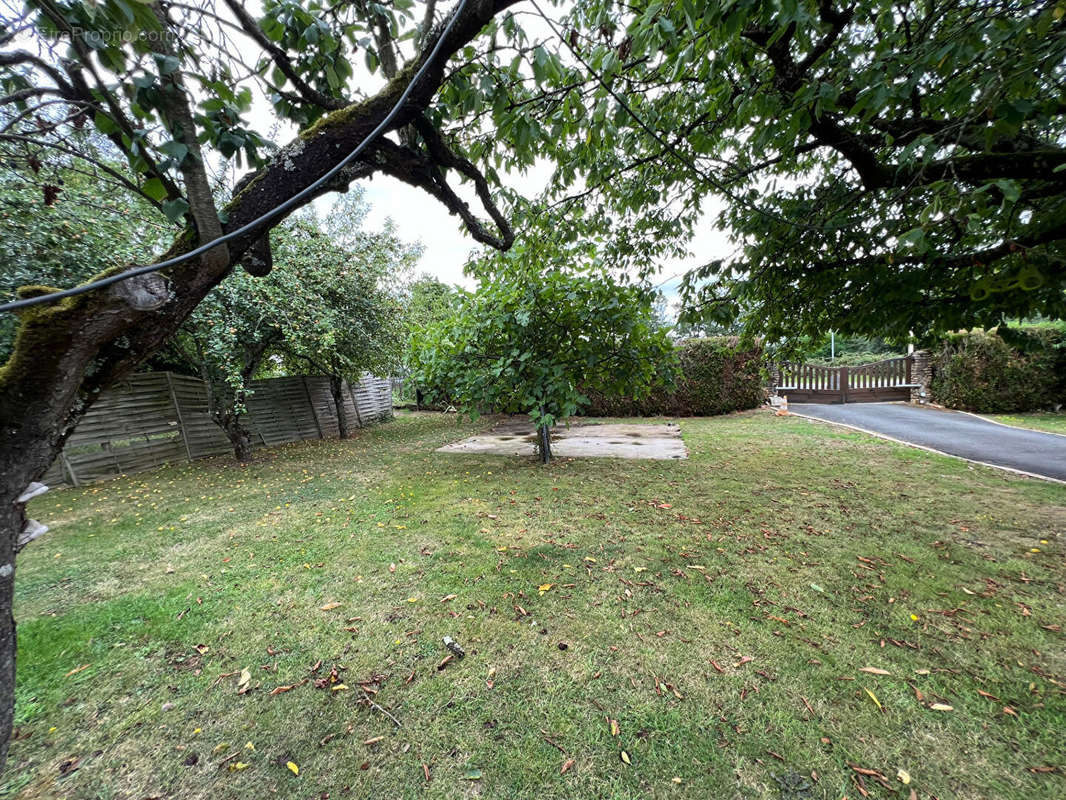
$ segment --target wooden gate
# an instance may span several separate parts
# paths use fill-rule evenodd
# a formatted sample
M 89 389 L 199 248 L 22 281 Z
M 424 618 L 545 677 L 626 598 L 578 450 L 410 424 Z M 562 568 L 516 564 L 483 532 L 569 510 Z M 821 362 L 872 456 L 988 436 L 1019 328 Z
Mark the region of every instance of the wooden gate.
M 832 403 L 900 401 L 909 400 L 912 386 L 912 357 L 908 356 L 852 367 L 830 367 L 818 365 L 785 362 L 780 365 L 780 375 L 777 393 L 786 396 L 791 403 Z

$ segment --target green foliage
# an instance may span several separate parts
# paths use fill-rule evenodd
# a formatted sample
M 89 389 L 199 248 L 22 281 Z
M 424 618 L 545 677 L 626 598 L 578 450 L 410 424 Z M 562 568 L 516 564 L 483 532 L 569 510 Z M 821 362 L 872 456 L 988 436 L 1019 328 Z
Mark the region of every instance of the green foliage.
M 566 239 L 582 218 L 595 232 L 607 260 L 649 270 L 691 236 L 712 199 L 725 208 L 713 221 L 739 245 L 736 254 L 691 271 L 684 287 L 690 322 L 730 325 L 739 317 L 769 341 L 827 330 L 888 336 L 896 340 L 977 325 L 994 326 L 1005 316 L 1066 315 L 1064 257 L 1066 201 L 1066 118 L 1057 71 L 1066 57 L 1063 4 L 965 1 L 946 6 L 869 0 L 848 5 L 811 0 L 744 0 L 729 3 L 592 1 L 575 4 L 560 27 L 566 43 L 536 43 L 506 14 L 499 28 L 516 52 L 512 59 L 474 58 L 441 91 L 449 111 L 492 118 L 496 133 L 470 146 L 486 163 L 525 167 L 544 157 L 556 165 L 546 198 L 565 214 L 535 217 L 535 224 Z
M 651 306 L 653 294 L 642 287 L 624 285 L 604 275 L 572 272 L 557 268 L 537 269 L 534 249 L 522 243 L 500 259 L 498 272 L 481 274 L 482 285 L 451 318 L 414 336 L 411 359 L 414 381 L 426 391 L 428 401 L 446 397 L 473 414 L 483 411 L 528 413 L 538 427 L 550 426 L 575 414 L 588 403 L 588 392 L 595 391 L 611 396 L 627 394 L 643 397 L 654 384 L 672 378 L 674 355 L 665 331 L 654 327 Z
M 977 331 L 953 334 L 945 338 L 935 354 L 932 396 L 935 401 L 949 407 L 984 413 L 996 413 L 1043 410 L 1066 403 L 1066 332 L 1050 327 L 1038 328 L 1004 328 L 991 332 Z
M 593 396 L 586 413 L 598 416 L 664 416 L 677 417 L 717 415 L 758 407 L 765 398 L 764 354 L 759 346 L 744 349 L 735 337 L 714 337 L 683 341 L 677 347 L 680 374 L 674 386 L 653 392 L 642 398 Z
M 405 328 L 409 337 L 450 317 L 459 308 L 462 298 L 462 293 L 457 287 L 446 284 L 429 275 L 422 275 L 403 288 L 403 319 Z
M 851 366 L 871 363 L 890 358 L 900 357 L 904 355 L 903 349 L 878 337 L 837 335 L 832 345 L 828 334 L 813 340 L 810 347 L 803 356 L 803 360 L 808 363 L 841 366 Z
M 45 285 L 65 288 L 77 284 L 110 267 L 119 267 L 147 258 L 166 238 L 171 231 L 155 219 L 153 210 L 137 197 L 117 192 L 85 163 L 77 159 L 51 165 L 36 176 L 25 176 L 5 167 L 0 168 L 0 297 L 4 302 L 16 299 L 16 289 L 28 285 Z M 4 313 L 0 318 L 0 363 L 5 362 L 11 354 L 18 317 Z M 60 189 L 53 203 L 47 203 L 45 185 Z
M 355 381 L 367 370 L 386 374 L 400 358 L 402 341 L 399 302 L 387 285 L 397 274 L 410 269 L 421 248 L 401 242 L 391 225 L 380 231 L 364 231 L 362 226 L 369 208 L 358 191 L 339 203 L 334 212 L 322 221 L 305 212 L 271 232 L 274 268 L 266 277 L 255 278 L 237 269 L 204 299 L 161 357 L 182 362 L 211 385 L 212 415 L 228 433 L 244 414 L 249 382 L 258 375 L 314 372 Z
M 299 286 L 281 286 L 274 305 L 283 311 L 284 344 L 280 346 L 283 355 L 303 361 L 317 371 L 356 382 L 365 371 L 384 375 L 397 368 L 404 347 L 403 308 L 392 287 L 400 276 L 410 271 L 422 252 L 422 245 L 402 242 L 390 220 L 381 231 L 368 231 L 363 227 L 369 209 L 361 188 L 344 195 L 319 225 L 309 215 L 282 230 L 275 247 L 275 256 L 286 275 L 273 277 L 277 282 L 296 282 Z

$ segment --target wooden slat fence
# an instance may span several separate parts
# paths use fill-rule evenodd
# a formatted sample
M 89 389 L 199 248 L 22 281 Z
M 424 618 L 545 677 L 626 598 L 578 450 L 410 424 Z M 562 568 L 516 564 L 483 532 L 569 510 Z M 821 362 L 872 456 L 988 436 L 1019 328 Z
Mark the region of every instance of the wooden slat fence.
M 227 437 L 209 416 L 207 384 L 197 378 L 166 372 L 138 373 L 102 394 L 80 422 L 43 480 L 50 485 L 65 483 L 77 485 L 177 462 L 233 452 Z M 273 446 L 301 440 L 336 437 L 340 430 L 327 376 L 308 376 L 253 380 L 247 406 L 246 426 L 252 431 L 253 446 Z M 350 430 L 392 417 L 391 380 L 367 375 L 354 386 L 343 384 L 344 410 Z
M 833 367 L 809 364 L 785 362 L 779 365 L 779 382 L 775 390 L 795 402 L 811 402 L 836 403 L 909 400 L 912 383 L 912 357 L 899 357 L 864 365 L 848 367 Z

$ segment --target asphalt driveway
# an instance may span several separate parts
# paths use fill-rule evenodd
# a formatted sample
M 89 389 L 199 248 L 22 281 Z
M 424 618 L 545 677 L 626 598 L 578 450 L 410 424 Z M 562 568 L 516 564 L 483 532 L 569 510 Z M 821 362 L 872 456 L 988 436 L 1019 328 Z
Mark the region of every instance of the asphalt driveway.
M 998 424 L 963 413 L 896 403 L 854 403 L 850 404 L 789 404 L 789 410 L 797 414 L 863 429 L 902 441 L 984 463 L 1066 481 L 1066 436 L 1014 428 Z

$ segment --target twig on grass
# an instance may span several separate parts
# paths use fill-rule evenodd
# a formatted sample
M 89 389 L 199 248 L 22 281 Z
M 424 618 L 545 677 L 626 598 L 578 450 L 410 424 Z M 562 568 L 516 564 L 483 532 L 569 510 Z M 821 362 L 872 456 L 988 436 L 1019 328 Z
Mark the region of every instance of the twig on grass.
M 372 700 L 365 688 L 363 688 L 364 698 L 371 708 L 380 712 L 390 719 L 398 727 L 402 727 L 402 723 L 392 714 L 384 708 Z

